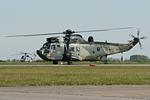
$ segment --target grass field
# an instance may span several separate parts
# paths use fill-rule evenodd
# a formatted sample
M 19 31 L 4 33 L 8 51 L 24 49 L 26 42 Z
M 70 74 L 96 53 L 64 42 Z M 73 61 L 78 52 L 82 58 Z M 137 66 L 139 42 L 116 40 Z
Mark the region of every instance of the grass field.
M 51 62 L 47 61 L 39 61 L 27 62 L 13 61 L 0 61 L 0 65 L 46 65 L 53 64 L 52 60 Z M 138 62 L 126 61 L 122 62 L 118 61 L 109 61 L 108 59 L 108 64 L 150 64 L 150 62 Z M 79 65 L 88 64 L 104 64 L 104 62 L 96 61 L 74 61 L 73 64 L 81 64 Z M 67 62 L 64 62 L 62 63 L 67 64 Z
M 79 66 L 77 67 L 47 67 L 43 66 L 37 67 L 38 66 L 22 67 L 6 67 L 1 66 L 0 69 L 0 86 L 43 86 L 62 85 L 139 85 L 150 84 L 150 67 L 138 67 L 134 66 L 128 67 L 97 67 L 88 67 L 90 66 L 84 67 Z

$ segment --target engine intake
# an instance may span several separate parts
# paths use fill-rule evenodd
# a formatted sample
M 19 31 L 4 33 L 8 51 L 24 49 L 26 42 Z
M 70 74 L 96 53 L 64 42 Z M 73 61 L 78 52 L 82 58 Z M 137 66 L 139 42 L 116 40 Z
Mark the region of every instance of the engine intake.
M 88 42 L 94 42 L 94 38 L 91 36 L 88 37 Z

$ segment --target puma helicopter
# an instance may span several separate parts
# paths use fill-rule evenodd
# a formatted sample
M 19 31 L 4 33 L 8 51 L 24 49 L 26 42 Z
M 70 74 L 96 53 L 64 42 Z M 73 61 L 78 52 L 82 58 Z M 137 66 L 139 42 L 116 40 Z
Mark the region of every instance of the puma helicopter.
M 142 45 L 140 41 L 141 39 L 145 39 L 146 37 L 139 37 L 140 31 L 141 30 L 137 29 L 137 36 L 135 36 L 131 34 L 131 36 L 133 39 L 129 41 L 129 42 L 125 44 L 121 43 L 116 43 L 102 42 L 94 41 L 94 38 L 91 36 L 89 36 L 87 42 L 79 33 L 97 32 L 106 31 L 119 30 L 135 28 L 133 27 L 126 27 L 122 28 L 114 28 L 98 30 L 77 31 L 73 31 L 69 29 L 63 32 L 49 33 L 39 34 L 21 35 L 5 36 L 8 37 L 23 37 L 34 36 L 53 35 L 58 35 L 62 34 L 65 36 L 61 36 L 51 37 L 47 38 L 46 43 L 44 43 L 42 47 L 38 50 L 37 51 L 38 56 L 44 60 L 49 61 L 53 61 L 54 64 L 58 64 L 58 61 L 67 61 L 67 64 L 71 64 L 72 61 L 105 61 L 103 62 L 107 63 L 107 56 L 128 51 L 134 47 L 138 42 L 141 48 Z

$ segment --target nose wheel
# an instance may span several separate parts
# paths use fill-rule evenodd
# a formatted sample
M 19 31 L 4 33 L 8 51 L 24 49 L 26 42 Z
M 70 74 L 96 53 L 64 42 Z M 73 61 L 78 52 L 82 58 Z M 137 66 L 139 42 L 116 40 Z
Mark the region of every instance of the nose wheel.
M 53 61 L 53 64 L 58 64 L 58 61 Z

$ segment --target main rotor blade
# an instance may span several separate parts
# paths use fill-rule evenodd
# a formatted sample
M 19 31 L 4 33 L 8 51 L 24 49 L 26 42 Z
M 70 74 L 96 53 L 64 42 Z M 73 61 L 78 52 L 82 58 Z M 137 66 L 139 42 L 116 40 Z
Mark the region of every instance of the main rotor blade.
M 106 31 L 117 30 L 130 29 L 135 28 L 133 27 L 123 27 L 121 28 L 112 28 L 99 30 L 93 30 L 81 31 L 76 31 L 73 33 L 78 33 L 91 32 L 95 32 Z
M 23 37 L 34 36 L 38 36 L 47 35 L 51 35 L 64 34 L 60 32 L 61 33 L 49 33 L 37 34 L 32 34 L 26 35 L 28 34 L 22 35 L 17 35 L 5 36 L 8 37 Z
M 49 35 L 55 35 L 62 34 L 66 34 L 67 32 L 67 30 L 63 32 L 54 33 L 50 33 L 36 34 L 29 34 L 21 35 L 17 35 L 5 36 L 8 37 L 22 37 L 35 36 Z M 80 31 L 69 31 L 72 33 L 80 33 L 89 32 L 93 32 L 106 31 L 117 30 L 128 29 L 135 28 L 133 27 L 124 27 L 122 28 L 112 28 L 99 30 L 94 30 Z

